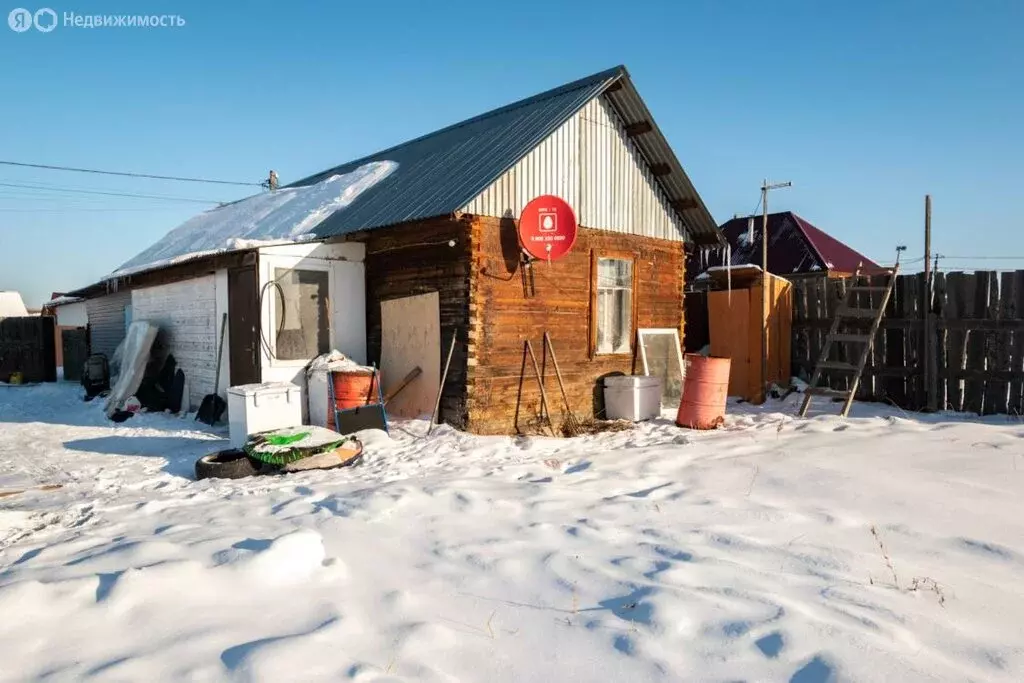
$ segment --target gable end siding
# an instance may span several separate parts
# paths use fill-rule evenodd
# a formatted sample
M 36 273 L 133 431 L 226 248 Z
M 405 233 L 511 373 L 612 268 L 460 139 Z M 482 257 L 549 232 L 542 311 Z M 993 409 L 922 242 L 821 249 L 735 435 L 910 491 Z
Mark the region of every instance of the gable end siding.
M 625 134 L 624 126 L 602 95 L 591 100 L 575 115 L 463 208 L 468 213 L 490 217 L 518 216 L 529 200 L 541 194 L 552 194 L 562 197 L 573 207 L 580 225 L 592 228 L 683 242 L 685 234 L 684 224 L 669 207 L 668 201 L 636 147 Z

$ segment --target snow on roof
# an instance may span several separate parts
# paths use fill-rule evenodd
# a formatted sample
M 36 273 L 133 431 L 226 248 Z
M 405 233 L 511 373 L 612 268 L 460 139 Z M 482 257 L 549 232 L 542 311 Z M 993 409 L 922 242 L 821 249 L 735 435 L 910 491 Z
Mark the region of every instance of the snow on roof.
M 61 295 L 50 300 L 44 303 L 44 307 L 56 307 L 84 301 L 81 297 L 78 297 Z
M 28 312 L 26 308 L 19 292 L 15 291 L 0 291 L 0 318 L 9 317 L 18 317 L 27 316 Z
M 312 185 L 285 188 L 252 196 L 205 212 L 192 218 L 170 232 L 153 245 L 122 265 L 112 276 L 122 276 L 207 255 L 274 244 L 308 241 L 316 238 L 312 230 L 335 212 L 345 209 L 361 194 L 389 176 L 399 165 L 393 161 L 375 161 L 363 165 L 348 173 L 332 175 Z

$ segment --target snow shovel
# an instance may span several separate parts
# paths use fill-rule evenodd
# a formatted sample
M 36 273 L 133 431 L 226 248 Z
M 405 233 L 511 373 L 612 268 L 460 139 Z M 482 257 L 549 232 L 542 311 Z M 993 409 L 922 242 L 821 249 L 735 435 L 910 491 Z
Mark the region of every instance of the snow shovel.
M 214 392 L 203 397 L 195 419 L 212 426 L 221 418 L 226 408 L 226 401 L 219 396 L 219 378 L 227 320 L 227 313 L 223 313 L 222 324 L 218 349 L 216 368 Z

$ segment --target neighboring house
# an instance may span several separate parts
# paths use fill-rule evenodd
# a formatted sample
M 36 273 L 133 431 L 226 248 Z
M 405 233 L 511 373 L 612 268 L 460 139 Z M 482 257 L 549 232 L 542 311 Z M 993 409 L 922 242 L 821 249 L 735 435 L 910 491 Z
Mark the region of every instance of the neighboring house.
M 66 343 L 71 345 L 72 356 L 70 360 L 71 364 L 79 364 L 83 359 L 78 357 L 86 352 L 79 348 L 86 345 L 88 337 L 87 332 L 83 332 L 88 325 L 88 310 L 86 301 L 78 298 L 68 297 L 58 292 L 53 292 L 50 300 L 45 303 L 42 308 L 42 314 L 53 316 L 55 320 L 55 345 L 56 365 L 64 368 L 64 379 L 80 379 L 80 368 L 70 368 L 66 366 L 64 352 Z M 65 332 L 71 332 L 77 335 L 65 341 Z
M 793 212 L 781 212 L 768 215 L 768 272 L 790 280 L 796 277 L 847 277 L 859 267 L 863 269 L 876 269 L 881 267 L 870 259 L 827 234 Z M 752 226 L 748 217 L 737 217 L 722 225 L 721 230 L 731 246 L 730 262 L 733 266 L 752 264 L 760 267 L 762 260 L 762 244 L 761 237 L 763 222 L 762 216 L 752 216 Z M 724 250 L 712 250 L 702 254 L 691 254 L 688 264 L 688 281 L 696 285 L 708 268 L 723 267 L 727 260 Z
M 683 329 L 683 282 L 686 245 L 724 245 L 722 235 L 622 66 L 616 67 L 315 175 L 288 186 L 212 210 L 185 223 L 102 282 L 71 293 L 86 300 L 91 331 L 115 346 L 128 320 L 152 320 L 161 327 L 162 344 L 189 373 L 193 407 L 212 387 L 221 314 L 230 313 L 220 386 L 284 379 L 304 385 L 304 368 L 311 358 L 334 347 L 359 362 L 382 364 L 385 388 L 399 381 L 397 357 L 422 357 L 423 374 L 413 392 L 435 393 L 450 340 L 457 342 L 441 402 L 441 419 L 478 433 L 509 433 L 537 416 L 540 394 L 523 346 L 530 339 L 540 361 L 556 423 L 560 397 L 542 340 L 550 332 L 572 407 L 580 415 L 592 415 L 601 376 L 634 369 L 636 329 L 645 327 Z M 530 198 L 554 193 L 571 204 L 581 228 L 570 254 L 551 263 L 523 259 L 515 221 Z
M 20 317 L 27 316 L 28 312 L 20 294 L 18 291 L 0 291 L 0 318 L 11 317 Z

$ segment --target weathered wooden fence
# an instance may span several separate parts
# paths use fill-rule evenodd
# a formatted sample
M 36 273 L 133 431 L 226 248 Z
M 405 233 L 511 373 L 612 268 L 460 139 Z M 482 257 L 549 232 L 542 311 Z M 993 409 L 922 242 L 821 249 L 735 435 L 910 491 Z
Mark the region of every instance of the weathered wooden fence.
M 30 316 L 28 317 L 11 317 L 0 319 L 0 381 L 8 381 L 11 375 L 16 372 L 22 373 L 24 382 L 56 381 L 56 367 L 54 318 L 49 316 Z
M 901 407 L 914 410 L 932 408 L 984 414 L 1024 415 L 1024 271 L 1008 272 L 934 273 L 929 284 L 923 273 L 899 276 L 857 394 L 858 399 L 890 402 Z M 793 374 L 808 380 L 823 345 L 837 306 L 843 302 L 850 280 L 823 280 L 794 281 L 793 296 Z M 859 358 L 859 344 L 833 344 L 829 359 L 856 363 Z M 822 385 L 845 390 L 852 374 L 832 371 L 823 375 Z M 856 307 L 877 307 L 880 294 L 857 292 Z M 870 319 L 843 325 L 849 331 L 866 332 Z M 875 276 L 872 284 L 884 284 L 884 276 Z

